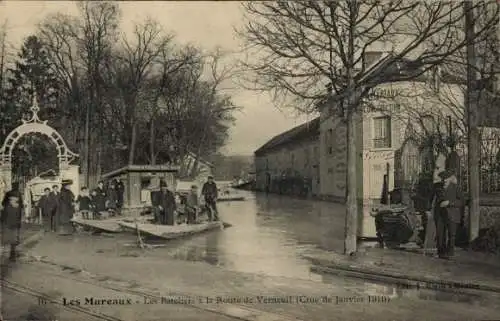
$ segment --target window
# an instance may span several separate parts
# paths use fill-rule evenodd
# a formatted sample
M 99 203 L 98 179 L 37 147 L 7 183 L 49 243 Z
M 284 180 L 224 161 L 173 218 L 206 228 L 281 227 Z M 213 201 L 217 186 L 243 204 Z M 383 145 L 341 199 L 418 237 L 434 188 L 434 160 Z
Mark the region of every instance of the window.
M 294 164 L 295 166 L 295 157 L 294 153 L 291 153 L 291 158 L 290 156 L 291 162 L 291 168 L 293 169 L 295 168 Z
M 422 124 L 423 126 L 425 131 L 429 133 L 432 133 L 436 131 L 436 124 L 432 115 L 426 115 L 422 117 Z
M 146 189 L 151 186 L 152 181 L 152 177 L 141 177 L 141 189 Z
M 332 147 L 333 141 L 333 129 L 328 129 L 327 134 L 327 140 L 326 138 L 327 145 L 326 143 L 327 150 L 327 154 L 332 155 L 333 153 L 333 145 Z
M 391 119 L 387 115 L 382 117 L 378 117 L 374 118 L 374 129 L 373 148 L 391 148 Z
M 373 64 L 379 59 L 382 57 L 383 53 L 384 52 L 372 51 L 368 51 L 364 53 L 363 60 L 363 65 L 365 69 L 370 67 Z

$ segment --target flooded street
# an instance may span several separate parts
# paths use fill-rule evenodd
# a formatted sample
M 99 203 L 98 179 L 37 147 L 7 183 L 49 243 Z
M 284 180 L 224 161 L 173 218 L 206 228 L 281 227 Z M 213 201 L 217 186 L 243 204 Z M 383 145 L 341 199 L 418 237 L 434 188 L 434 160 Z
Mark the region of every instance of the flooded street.
M 309 270 L 310 264 L 301 255 L 322 249 L 327 250 L 337 249 L 341 251 L 343 242 L 343 208 L 337 204 L 292 199 L 288 197 L 257 195 L 247 194 L 249 200 L 237 202 L 222 202 L 218 203 L 221 219 L 233 225 L 225 230 L 198 236 L 188 240 L 180 240 L 175 242 L 167 249 L 158 250 L 158 254 L 162 253 L 178 259 L 203 261 L 234 271 L 306 279 L 311 277 Z
M 352 291 L 359 295 L 382 295 L 394 298 L 440 301 L 455 303 L 485 306 L 495 305 L 500 301 L 497 295 L 470 294 L 440 291 L 432 289 L 406 289 L 391 285 L 369 282 L 361 279 L 345 278 L 311 272 L 311 263 L 303 256 L 333 250 L 341 252 L 343 247 L 344 206 L 336 203 L 295 199 L 291 197 L 240 192 L 248 198 L 244 201 L 218 203 L 221 220 L 230 223 L 232 227 L 166 243 L 162 246 L 144 251 L 138 250 L 135 244 L 136 238 L 132 235 L 122 234 L 114 236 L 89 237 L 85 244 L 94 251 L 105 255 L 140 256 L 143 260 L 149 257 L 156 259 L 166 258 L 183 261 L 193 261 L 218 267 L 224 270 L 275 277 L 277 282 L 288 283 L 298 279 L 326 284 L 333 289 Z
M 199 261 L 233 271 L 283 277 L 306 279 L 321 281 L 321 277 L 310 272 L 310 262 L 301 256 L 323 250 L 343 250 L 343 228 L 344 210 L 342 205 L 332 203 L 293 199 L 288 197 L 241 192 L 247 200 L 232 202 L 220 202 L 218 206 L 221 220 L 233 226 L 222 231 L 214 231 L 179 240 L 169 241 L 167 245 L 147 252 L 146 256 L 165 257 L 190 261 Z M 118 241 L 117 246 L 127 246 L 135 241 L 133 236 L 120 235 L 112 240 L 101 240 L 101 247 L 105 243 Z

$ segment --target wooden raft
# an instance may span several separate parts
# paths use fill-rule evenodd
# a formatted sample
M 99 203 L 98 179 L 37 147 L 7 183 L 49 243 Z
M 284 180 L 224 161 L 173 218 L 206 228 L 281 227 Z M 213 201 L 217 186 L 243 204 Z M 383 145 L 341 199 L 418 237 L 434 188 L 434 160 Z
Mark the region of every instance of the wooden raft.
M 123 231 L 122 227 L 119 224 L 122 218 L 114 218 L 99 220 L 90 220 L 79 218 L 74 218 L 70 220 L 76 224 L 83 226 L 92 228 L 97 230 L 106 232 L 115 233 Z
M 222 196 L 217 199 L 218 202 L 222 202 L 237 201 L 245 201 L 245 197 L 243 196 Z
M 198 224 L 188 225 L 186 224 L 170 226 L 171 225 L 163 225 L 151 224 L 122 222 L 124 221 L 118 223 L 122 228 L 135 231 L 139 229 L 140 233 L 148 235 L 165 239 L 174 239 L 186 236 L 200 233 L 211 230 L 217 229 L 221 229 L 228 225 L 222 222 L 210 222 Z

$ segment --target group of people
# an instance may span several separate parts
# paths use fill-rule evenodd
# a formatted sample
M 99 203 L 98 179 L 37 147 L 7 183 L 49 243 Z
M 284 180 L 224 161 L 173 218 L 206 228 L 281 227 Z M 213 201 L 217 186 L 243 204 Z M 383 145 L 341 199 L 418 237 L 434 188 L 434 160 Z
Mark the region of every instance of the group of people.
M 439 258 L 448 259 L 454 256 L 454 251 L 456 242 L 457 228 L 462 222 L 463 219 L 462 214 L 465 203 L 464 196 L 458 184 L 457 174 L 452 170 L 445 170 L 438 174 L 440 181 L 432 183 L 432 186 L 427 186 L 425 193 L 429 194 L 431 201 L 419 208 L 427 213 L 433 213 L 433 217 L 435 228 L 435 239 Z M 426 220 L 423 225 L 426 226 L 424 239 L 430 237 L 428 233 L 429 232 L 427 216 L 424 216 Z M 424 188 L 421 184 L 420 188 Z
M 422 176 L 417 187 L 414 206 L 417 211 L 428 213 L 432 213 L 435 229 L 435 239 L 439 258 L 448 259 L 454 256 L 457 233 L 457 228 L 463 225 L 464 216 L 465 198 L 459 183 L 460 179 L 459 172 L 460 168 L 459 159 L 454 147 L 453 141 L 449 146 L 451 150 L 445 161 L 444 170 L 436 169 L 437 177 L 430 177 Z M 427 215 L 424 215 L 424 226 L 426 227 L 424 233 L 424 239 L 429 239 L 429 227 Z
M 89 193 L 88 187 L 82 187 L 80 193 L 76 199 L 70 189 L 65 189 L 72 194 L 68 194 L 66 203 L 67 211 L 70 208 L 69 203 L 71 203 L 71 214 L 65 214 L 65 204 L 61 202 L 61 196 L 57 185 L 53 185 L 52 192 L 49 188 L 45 188 L 44 193 L 37 203 L 37 208 L 40 212 L 47 230 L 52 231 L 56 231 L 58 222 L 68 216 L 72 217 L 76 208 L 84 219 L 92 219 L 99 218 L 103 212 L 111 212 L 114 214 L 120 214 L 123 203 L 124 186 L 120 179 L 115 179 L 109 183 L 109 185 L 106 189 L 104 181 L 99 181 L 97 187 Z M 62 183 L 63 187 L 70 182 L 67 180 Z
M 212 176 L 209 176 L 207 181 L 202 188 L 201 194 L 205 202 L 204 208 L 199 202 L 198 189 L 197 185 L 192 185 L 188 194 L 186 195 L 175 194 L 169 190 L 166 181 L 160 180 L 160 191 L 151 191 L 151 204 L 155 222 L 162 225 L 174 225 L 177 217 L 177 223 L 185 222 L 188 224 L 196 224 L 200 214 L 206 212 L 208 216 L 209 221 L 218 220 L 218 212 L 216 203 L 218 196 L 218 188 Z
M 71 221 L 74 211 L 74 196 L 69 187 L 73 182 L 70 180 L 63 180 L 61 184 L 63 188 L 59 191 L 58 186 L 54 186 L 52 192 L 46 192 L 48 195 L 43 205 L 46 212 L 44 219 L 46 228 L 53 231 L 58 230 L 63 234 L 71 234 L 73 228 Z M 20 231 L 24 209 L 24 205 L 21 192 L 18 183 L 14 183 L 11 190 L 5 193 L 1 206 L 2 240 L 2 246 L 10 246 L 10 260 L 16 260 L 16 247 L 19 243 Z
M 112 213 L 110 215 L 121 215 L 124 201 L 124 194 L 125 188 L 123 183 L 120 178 L 112 180 L 106 184 L 102 180 L 98 182 L 98 186 L 89 193 L 88 188 L 83 187 L 79 196 L 77 197 L 76 202 L 78 205 L 78 209 L 83 219 L 92 219 L 101 218 L 104 212 Z
M 119 178 L 110 182 L 107 189 L 104 181 L 99 181 L 97 187 L 90 194 L 87 187 L 82 187 L 80 195 L 76 198 L 70 188 L 73 182 L 69 180 L 62 180 L 61 189 L 56 184 L 51 189 L 45 188 L 44 193 L 36 205 L 41 214 L 45 230 L 49 232 L 60 232 L 60 234 L 72 234 L 75 229 L 71 221 L 77 209 L 84 219 L 94 219 L 100 217 L 103 212 L 113 213 L 119 215 L 123 206 L 124 194 L 124 185 Z M 211 175 L 203 186 L 201 193 L 205 202 L 205 207 L 200 206 L 197 186 L 193 185 L 188 195 L 180 200 L 176 200 L 176 195 L 168 189 L 166 182 L 160 181 L 160 190 L 151 192 L 152 207 L 157 224 L 174 225 L 175 213 L 180 217 L 185 216 L 187 224 L 193 224 L 197 222 L 197 215 L 206 210 L 209 220 L 218 220 L 218 213 L 216 204 L 218 196 L 218 189 Z M 0 218 L 2 230 L 2 245 L 10 246 L 10 260 L 16 260 L 16 247 L 19 243 L 19 236 L 24 208 L 22 196 L 18 183 L 14 183 L 11 190 L 5 193 L 1 205 L 1 214 Z

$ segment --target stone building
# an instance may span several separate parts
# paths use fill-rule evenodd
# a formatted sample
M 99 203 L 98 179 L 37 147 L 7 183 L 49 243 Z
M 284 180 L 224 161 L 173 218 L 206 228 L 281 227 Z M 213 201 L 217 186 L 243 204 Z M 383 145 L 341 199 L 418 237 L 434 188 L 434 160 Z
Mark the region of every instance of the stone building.
M 274 137 L 257 150 L 255 152 L 255 168 L 256 186 L 257 190 L 275 193 L 299 195 L 318 195 L 320 182 L 319 167 L 319 155 L 320 117 L 306 123 L 291 129 Z
M 452 117 L 453 131 L 460 130 L 458 106 L 446 104 L 442 94 L 459 102 L 463 101 L 463 95 L 457 79 L 436 69 L 423 74 L 411 81 L 384 84 L 376 87 L 363 102 L 362 115 L 358 125 L 359 135 L 362 139 L 362 148 L 359 153 L 362 158 L 363 174 L 358 186 L 362 186 L 362 193 L 359 197 L 368 200 L 381 199 L 384 176 L 388 172 L 389 189 L 410 184 L 416 180 L 418 175 L 426 165 L 425 154 L 419 149 L 423 137 L 427 134 L 439 133 L 443 136 L 448 135 L 448 117 Z M 339 110 L 332 102 L 328 102 L 321 108 L 320 143 L 320 195 L 327 199 L 343 201 L 346 195 L 347 151 L 346 126 L 342 117 L 336 114 L 332 115 L 332 110 Z M 401 72 L 409 61 L 402 60 L 393 70 L 387 70 L 388 73 Z M 378 52 L 379 57 L 372 53 L 374 63 L 390 53 Z

